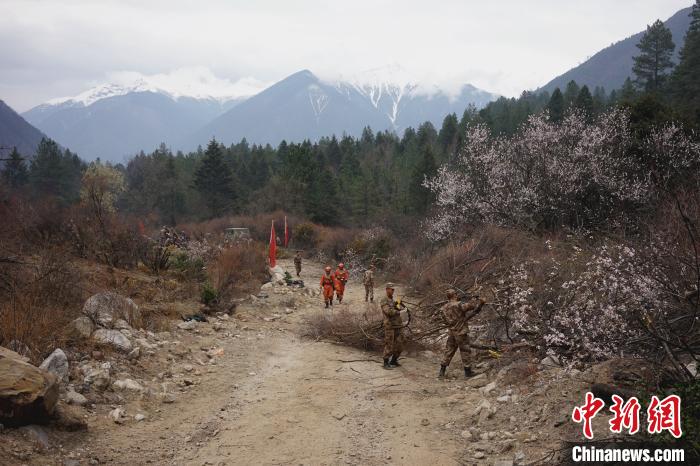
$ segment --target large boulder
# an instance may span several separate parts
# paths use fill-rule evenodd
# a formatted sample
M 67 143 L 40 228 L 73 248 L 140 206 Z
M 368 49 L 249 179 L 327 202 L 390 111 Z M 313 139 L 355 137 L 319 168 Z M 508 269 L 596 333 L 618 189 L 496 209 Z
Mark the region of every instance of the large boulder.
M 55 374 L 60 382 L 67 381 L 69 373 L 69 363 L 66 355 L 62 349 L 58 348 L 45 359 L 39 367 L 51 373 Z
M 46 422 L 53 413 L 59 397 L 59 385 L 55 375 L 32 365 L 24 361 L 21 355 L 4 348 L 0 348 L 0 423 L 13 426 Z
M 97 329 L 92 336 L 97 343 L 108 345 L 120 351 L 128 353 L 132 348 L 132 343 L 124 334 L 117 330 L 107 329 Z
M 120 320 L 124 320 L 132 327 L 137 328 L 141 326 L 141 314 L 139 308 L 131 299 L 114 292 L 103 292 L 91 296 L 85 303 L 83 309 L 83 314 L 88 317 L 97 325 L 106 328 L 111 328 Z

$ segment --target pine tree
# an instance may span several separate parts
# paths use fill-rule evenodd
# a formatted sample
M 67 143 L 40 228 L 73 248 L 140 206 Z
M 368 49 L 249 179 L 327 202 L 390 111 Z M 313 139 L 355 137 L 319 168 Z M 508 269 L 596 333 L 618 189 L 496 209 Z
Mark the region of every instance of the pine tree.
M 581 89 L 574 103 L 575 107 L 583 111 L 589 117 L 593 115 L 593 109 L 594 105 L 593 98 L 591 94 L 587 85 L 584 85 Z
M 212 139 L 208 145 L 201 162 L 195 172 L 193 181 L 194 187 L 198 192 L 209 209 L 211 218 L 219 217 L 229 210 L 234 199 L 233 180 L 231 170 L 224 160 L 222 148 L 216 140 Z
M 442 126 L 438 135 L 438 141 L 443 154 L 450 154 L 454 152 L 456 146 L 459 123 L 456 114 L 453 113 L 448 115 L 444 118 Z
M 557 87 L 554 91 L 547 105 L 547 109 L 549 113 L 550 120 L 556 123 L 561 122 L 564 116 L 565 110 L 565 106 L 564 97 L 560 89 Z
M 29 180 L 35 194 L 55 198 L 65 204 L 78 201 L 82 176 L 85 166 L 78 156 L 67 150 L 63 153 L 57 143 L 51 139 L 43 138 L 38 145 L 36 154 L 30 166 Z
M 632 80 L 628 77 L 624 82 L 619 94 L 619 98 L 623 103 L 626 102 L 628 103 L 632 101 L 636 98 L 637 92 L 635 88 Z
M 671 31 L 666 27 L 662 21 L 658 20 L 648 27 L 645 33 L 637 46 L 641 52 L 639 56 L 634 57 L 633 71 L 636 76 L 637 84 L 644 89 L 654 92 L 660 90 L 667 76 L 667 70 L 673 67 L 672 57 L 675 46 L 672 37 Z
M 566 107 L 573 105 L 577 97 L 580 92 L 580 88 L 576 82 L 572 80 L 568 83 L 564 92 L 564 99 Z
M 678 107 L 686 114 L 697 122 L 700 121 L 700 0 L 696 0 L 691 11 L 691 23 L 685 37 L 685 41 L 680 53 L 680 58 L 678 66 L 674 70 L 671 81 L 673 97 Z
M 425 213 L 433 200 L 433 195 L 431 191 L 423 186 L 425 178 L 432 178 L 437 172 L 437 165 L 432 150 L 428 147 L 423 152 L 423 157 L 415 167 L 412 173 L 409 189 L 409 203 L 413 211 L 420 214 Z
M 4 169 L 2 173 L 2 177 L 9 186 L 15 189 L 25 185 L 28 180 L 28 171 L 24 160 L 15 147 L 14 147 L 5 163 Z

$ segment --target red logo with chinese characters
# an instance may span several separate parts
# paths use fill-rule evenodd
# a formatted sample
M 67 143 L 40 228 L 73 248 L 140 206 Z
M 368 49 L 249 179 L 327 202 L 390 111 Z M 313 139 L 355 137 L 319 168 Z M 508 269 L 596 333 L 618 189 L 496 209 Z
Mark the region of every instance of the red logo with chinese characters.
M 681 398 L 676 395 L 671 395 L 661 400 L 656 396 L 652 396 L 651 401 L 647 409 L 647 431 L 651 434 L 657 434 L 667 431 L 676 438 L 681 437 L 682 433 L 680 415 Z M 613 404 L 609 408 L 613 415 L 609 422 L 610 432 L 619 433 L 626 429 L 631 436 L 640 431 L 640 418 L 641 405 L 635 396 L 626 401 L 618 395 L 612 395 Z M 577 423 L 582 423 L 583 435 L 588 439 L 593 439 L 592 420 L 605 407 L 605 402 L 601 399 L 594 396 L 592 392 L 587 392 L 585 398 L 585 404 L 575 407 L 572 413 L 572 420 Z

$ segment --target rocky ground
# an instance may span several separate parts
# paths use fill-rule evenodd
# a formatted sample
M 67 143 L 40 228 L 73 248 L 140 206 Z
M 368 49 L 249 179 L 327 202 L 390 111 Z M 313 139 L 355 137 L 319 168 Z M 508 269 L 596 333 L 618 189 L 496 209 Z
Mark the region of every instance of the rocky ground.
M 169 331 L 157 333 L 125 328 L 130 348 L 70 361 L 70 373 L 60 396 L 87 421 L 88 431 L 68 432 L 50 425 L 0 429 L 0 465 L 22 465 L 152 464 L 156 465 L 293 464 L 317 465 L 356 464 L 514 465 L 544 463 L 566 438 L 580 439 L 580 428 L 570 420 L 572 407 L 580 403 L 595 374 L 565 371 L 551 362 L 534 359 L 525 348 L 515 349 L 498 359 L 480 353 L 476 377 L 465 381 L 455 361 L 446 380 L 437 379 L 439 356 L 430 351 L 406 355 L 401 368 L 383 371 L 379 355 L 302 337 L 306 317 L 325 311 L 315 290 L 320 264 L 309 264 L 302 275 L 314 291 L 266 285 L 258 296 L 245 299 L 231 316 L 223 314 L 201 323 L 172 321 Z M 346 301 L 329 312 L 340 313 L 365 307 L 362 285 L 350 283 Z M 282 267 L 292 271 L 291 261 L 282 261 Z M 140 306 L 147 305 L 147 297 L 141 297 Z M 606 420 L 598 416 L 599 430 Z

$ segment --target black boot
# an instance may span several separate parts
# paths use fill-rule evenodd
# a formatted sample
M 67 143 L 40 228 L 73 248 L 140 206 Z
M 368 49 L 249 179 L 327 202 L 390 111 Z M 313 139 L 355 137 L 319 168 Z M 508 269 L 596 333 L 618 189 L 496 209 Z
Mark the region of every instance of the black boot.
M 383 360 L 383 368 L 387 370 L 390 370 L 394 368 L 390 365 L 388 357 Z
M 439 378 L 444 378 L 446 375 L 446 370 L 447 366 L 441 364 L 439 374 Z
M 390 361 L 390 365 L 396 367 L 400 367 L 401 365 L 398 361 L 398 357 L 393 355 Z
M 469 378 L 473 376 L 474 374 L 471 368 L 472 367 L 465 367 L 464 370 L 465 378 Z

